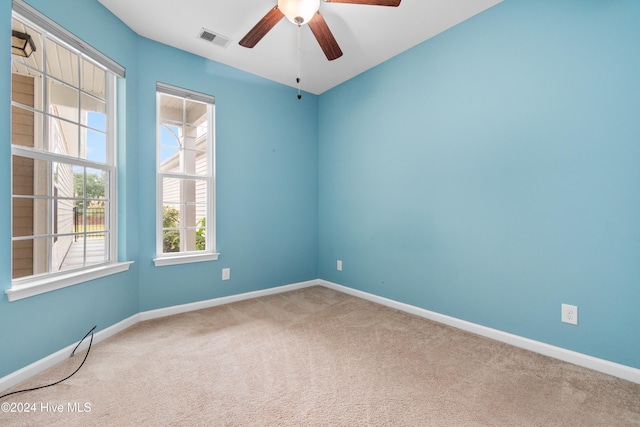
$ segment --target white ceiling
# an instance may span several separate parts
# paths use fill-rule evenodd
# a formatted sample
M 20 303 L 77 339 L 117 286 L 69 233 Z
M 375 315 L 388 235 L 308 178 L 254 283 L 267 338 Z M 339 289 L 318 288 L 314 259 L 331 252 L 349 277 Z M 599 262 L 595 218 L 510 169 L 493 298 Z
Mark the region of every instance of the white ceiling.
M 139 35 L 292 87 L 297 87 L 297 27 L 284 17 L 252 50 L 241 46 L 237 42 L 278 2 L 275 0 L 98 0 Z M 308 26 L 304 25 L 301 30 L 301 58 L 300 65 L 302 90 L 319 94 L 491 7 L 503 0 L 402 0 L 400 7 L 390 7 L 320 2 L 320 11 L 343 52 L 343 57 L 328 62 Z M 225 48 L 198 38 L 202 28 L 231 39 Z

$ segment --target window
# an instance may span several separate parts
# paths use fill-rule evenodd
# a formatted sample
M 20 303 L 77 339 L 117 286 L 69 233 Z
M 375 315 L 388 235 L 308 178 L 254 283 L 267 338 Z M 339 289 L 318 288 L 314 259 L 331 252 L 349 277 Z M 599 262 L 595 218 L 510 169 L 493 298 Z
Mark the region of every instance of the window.
M 105 67 L 100 54 L 20 1 L 15 0 L 12 22 L 12 61 L 11 138 L 12 170 L 12 288 L 7 291 L 10 301 L 77 283 L 124 269 L 122 265 L 109 269 L 117 263 L 115 128 L 115 96 L 116 74 L 110 61 Z M 20 52 L 13 48 L 16 38 L 30 45 L 32 52 Z M 124 76 L 124 70 L 117 66 L 118 74 Z
M 214 168 L 214 97 L 158 83 L 156 96 L 157 116 L 157 255 L 155 266 L 201 261 L 214 260 L 219 256 L 215 251 Z

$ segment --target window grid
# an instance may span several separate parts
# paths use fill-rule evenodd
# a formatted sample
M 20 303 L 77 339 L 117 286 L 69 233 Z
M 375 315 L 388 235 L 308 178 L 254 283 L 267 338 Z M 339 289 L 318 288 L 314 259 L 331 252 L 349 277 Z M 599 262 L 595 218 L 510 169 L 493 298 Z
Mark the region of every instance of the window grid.
M 12 135 L 12 155 L 13 173 L 12 210 L 13 214 L 12 253 L 14 285 L 28 284 L 31 278 L 40 280 L 42 276 L 54 275 L 65 270 L 80 270 L 116 261 L 115 210 L 116 171 L 115 166 L 115 75 L 107 69 L 14 12 L 12 23 L 33 36 L 40 51 L 33 59 L 12 56 L 12 74 L 24 78 L 16 86 L 25 81 L 33 88 L 32 106 L 12 94 L 12 127 L 19 127 L 19 117 L 33 117 L 31 143 L 23 144 Z M 56 75 L 51 63 L 65 56 L 72 58 L 73 65 Z M 18 181 L 32 185 L 32 194 L 22 194 L 16 190 Z M 101 179 L 92 178 L 95 194 L 88 194 L 87 171 Z M 95 78 L 98 93 L 92 91 L 86 75 Z M 15 223 L 22 224 L 30 233 L 19 230 Z M 31 265 L 21 269 L 15 265 L 26 263 Z M 98 244 L 89 245 L 90 239 Z M 25 165 L 27 173 L 20 171 Z
M 214 170 L 213 97 L 192 92 L 158 83 L 157 88 L 157 254 L 156 265 L 166 265 L 158 262 L 163 258 L 186 258 L 208 254 L 215 255 Z

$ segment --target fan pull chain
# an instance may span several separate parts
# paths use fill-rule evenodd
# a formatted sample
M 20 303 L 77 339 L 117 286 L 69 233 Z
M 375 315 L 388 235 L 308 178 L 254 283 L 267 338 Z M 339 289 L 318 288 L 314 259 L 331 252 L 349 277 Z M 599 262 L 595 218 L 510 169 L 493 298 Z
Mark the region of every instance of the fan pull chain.
M 301 26 L 302 25 L 298 24 L 297 35 L 297 76 L 296 81 L 298 89 L 298 91 L 297 98 L 300 100 L 302 96 L 301 93 L 300 84 L 301 80 L 300 77 L 301 49 Z

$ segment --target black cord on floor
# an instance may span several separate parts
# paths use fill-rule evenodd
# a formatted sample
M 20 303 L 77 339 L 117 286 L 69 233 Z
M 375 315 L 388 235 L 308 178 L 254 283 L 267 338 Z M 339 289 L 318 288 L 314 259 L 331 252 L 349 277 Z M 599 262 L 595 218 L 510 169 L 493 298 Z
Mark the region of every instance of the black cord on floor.
M 75 352 L 80 345 L 87 337 L 87 336 L 91 335 L 89 346 L 82 362 L 78 368 L 72 373 L 63 379 L 56 382 L 50 384 L 32 388 L 20 390 L 5 394 L 0 397 L 0 399 L 12 395 L 20 393 L 32 391 L 53 386 L 61 383 L 72 377 L 76 373 L 77 373 L 84 364 L 89 354 L 92 345 L 93 337 L 93 331 L 96 329 L 97 325 L 96 325 L 84 336 L 76 346 L 72 352 L 70 356 L 71 357 L 75 356 Z

